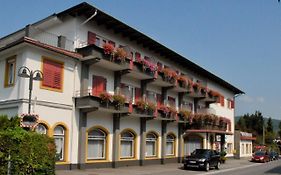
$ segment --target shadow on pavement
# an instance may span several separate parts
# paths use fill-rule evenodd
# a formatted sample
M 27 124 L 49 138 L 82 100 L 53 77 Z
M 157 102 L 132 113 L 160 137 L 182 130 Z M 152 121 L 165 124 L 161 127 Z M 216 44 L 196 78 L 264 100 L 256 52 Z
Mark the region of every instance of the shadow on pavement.
M 265 172 L 267 174 L 281 174 L 281 165 L 277 167 L 276 167 Z

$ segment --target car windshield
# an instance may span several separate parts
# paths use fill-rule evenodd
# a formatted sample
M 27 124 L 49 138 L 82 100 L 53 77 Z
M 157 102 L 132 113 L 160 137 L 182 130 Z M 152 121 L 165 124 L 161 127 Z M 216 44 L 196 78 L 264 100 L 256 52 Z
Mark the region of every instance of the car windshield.
M 191 154 L 196 155 L 204 155 L 208 153 L 208 150 L 201 149 L 197 149 Z
M 262 156 L 266 154 L 263 152 L 256 152 L 255 155 L 258 156 Z

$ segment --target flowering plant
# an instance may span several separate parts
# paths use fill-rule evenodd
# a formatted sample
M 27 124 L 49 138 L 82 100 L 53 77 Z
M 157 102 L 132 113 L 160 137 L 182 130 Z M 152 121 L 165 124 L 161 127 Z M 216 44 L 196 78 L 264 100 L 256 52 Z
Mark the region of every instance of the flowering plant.
M 199 92 L 201 87 L 199 83 L 193 83 L 193 87 L 194 91 L 198 92 L 198 90 Z
M 136 107 L 141 110 L 143 110 L 143 111 L 147 109 L 147 104 L 144 100 L 140 100 L 136 102 Z
M 123 95 L 117 94 L 118 95 L 113 95 L 112 98 L 113 98 L 113 102 L 114 102 L 117 108 L 119 108 L 125 104 L 126 99 Z
M 161 111 L 166 115 L 168 115 L 170 112 L 170 108 L 167 106 L 163 106 L 163 105 L 159 107 L 160 112 Z
M 156 106 L 155 103 L 151 102 L 147 102 L 147 110 L 150 111 L 155 111 L 156 110 Z
M 187 86 L 189 83 L 188 78 L 182 75 L 180 75 L 180 77 L 179 75 L 177 79 L 178 83 L 180 83 L 182 87 L 187 87 Z
M 179 115 L 183 117 L 185 119 L 190 119 L 191 111 L 185 110 L 183 109 L 179 111 Z
M 142 62 L 143 66 L 144 69 L 148 69 L 153 72 L 155 72 L 157 69 L 157 65 L 149 61 L 144 59 Z
M 104 53 L 107 55 L 113 55 L 114 51 L 114 46 L 112 44 L 106 43 L 103 45 Z
M 99 95 L 101 99 L 102 102 L 108 102 L 112 101 L 112 95 L 106 92 L 101 92 L 103 93 L 99 93 L 101 94 Z
M 125 61 L 127 55 L 126 51 L 122 48 L 117 48 L 115 53 L 114 56 L 115 58 L 121 60 L 121 61 Z

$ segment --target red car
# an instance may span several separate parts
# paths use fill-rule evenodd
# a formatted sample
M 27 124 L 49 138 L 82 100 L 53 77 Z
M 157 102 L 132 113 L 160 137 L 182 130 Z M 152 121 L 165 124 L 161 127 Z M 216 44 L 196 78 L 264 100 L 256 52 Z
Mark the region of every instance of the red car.
M 252 161 L 255 162 L 264 162 L 262 163 L 266 162 L 269 162 L 270 160 L 269 156 L 267 152 L 259 151 L 257 152 L 255 152 L 252 157 Z

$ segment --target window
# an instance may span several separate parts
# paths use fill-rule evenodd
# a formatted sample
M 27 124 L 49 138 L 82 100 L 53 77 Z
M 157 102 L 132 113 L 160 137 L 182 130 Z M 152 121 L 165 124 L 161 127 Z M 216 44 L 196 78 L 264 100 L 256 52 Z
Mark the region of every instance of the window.
M 169 135 L 167 135 L 166 140 L 166 155 L 170 156 L 175 155 L 175 151 L 174 153 L 175 147 L 175 137 L 171 134 Z
M 232 152 L 232 143 L 227 143 L 227 154 L 231 154 Z
M 15 78 L 16 64 L 16 56 L 11 56 L 13 57 L 8 58 L 6 61 L 5 77 L 4 87 L 8 87 L 13 86 L 15 82 Z
M 63 127 L 59 125 L 60 126 L 56 126 L 54 130 L 54 138 L 56 146 L 56 148 L 57 160 L 61 161 L 65 160 L 65 131 L 64 127 Z
M 100 76 L 95 76 L 94 74 L 92 84 L 92 95 L 95 96 L 99 96 L 101 93 L 106 91 L 106 82 L 107 82 L 105 78 Z
M 40 123 L 39 123 L 36 127 L 35 131 L 40 134 L 47 134 L 47 128 L 44 124 Z
M 131 85 L 121 84 L 121 93 L 123 96 L 124 94 L 126 98 L 126 102 L 131 102 L 133 101 L 134 87 L 130 86 Z
M 121 139 L 120 137 L 121 147 L 121 153 L 120 158 L 133 158 L 134 156 L 134 151 L 135 153 L 134 147 L 135 141 L 134 143 L 135 137 L 136 136 L 132 133 L 128 131 L 121 133 Z
M 87 158 L 90 159 L 105 159 L 106 157 L 106 139 L 107 135 L 103 130 L 99 129 L 94 129 L 88 133 L 88 141 Z
M 157 102 L 156 97 L 156 93 L 151 91 L 147 91 L 147 99 L 149 102 L 156 103 Z
M 146 137 L 146 156 L 148 157 L 152 157 L 157 156 L 157 136 L 153 133 L 148 133 Z
M 176 107 L 176 102 L 175 98 L 168 96 L 168 105 L 171 107 Z
M 52 59 L 43 58 L 43 72 L 44 78 L 42 82 L 42 87 L 50 90 L 61 91 L 62 91 L 63 79 L 63 68 L 64 66 L 62 62 L 51 60 Z

